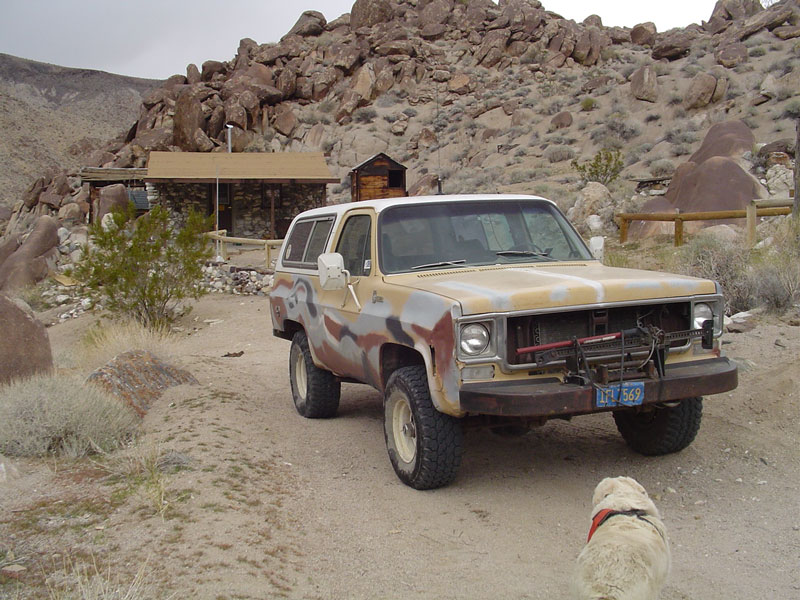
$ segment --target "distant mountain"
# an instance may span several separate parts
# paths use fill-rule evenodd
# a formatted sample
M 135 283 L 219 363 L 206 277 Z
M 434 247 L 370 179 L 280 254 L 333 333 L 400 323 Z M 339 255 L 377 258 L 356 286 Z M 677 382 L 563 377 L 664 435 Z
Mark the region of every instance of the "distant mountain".
M 32 180 L 46 172 L 79 166 L 85 156 L 125 131 L 137 117 L 143 94 L 160 85 L 160 81 L 115 75 L 100 71 L 69 68 L 38 62 L 0 53 L 0 145 L 0 203 L 10 206 L 20 199 Z

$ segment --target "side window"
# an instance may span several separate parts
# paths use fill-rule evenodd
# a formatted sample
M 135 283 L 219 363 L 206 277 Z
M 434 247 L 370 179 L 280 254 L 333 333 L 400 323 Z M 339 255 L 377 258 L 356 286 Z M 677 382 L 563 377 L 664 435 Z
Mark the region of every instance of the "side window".
M 357 215 L 350 217 L 345 223 L 336 250 L 343 256 L 345 268 L 349 271 L 352 276 L 364 276 L 369 274 L 371 269 L 370 239 L 371 225 L 371 217 L 367 215 Z
M 292 263 L 296 266 L 307 268 L 316 268 L 318 256 L 323 252 L 334 221 L 333 217 L 326 217 L 321 219 L 311 219 L 298 222 L 293 229 L 285 248 L 283 259 L 284 263 Z

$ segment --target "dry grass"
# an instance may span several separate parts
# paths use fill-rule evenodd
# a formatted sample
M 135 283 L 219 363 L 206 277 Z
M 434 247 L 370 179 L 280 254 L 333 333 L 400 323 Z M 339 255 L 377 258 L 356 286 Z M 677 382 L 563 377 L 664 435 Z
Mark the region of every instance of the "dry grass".
M 48 600 L 144 600 L 158 597 L 146 582 L 147 562 L 143 563 L 131 581 L 122 581 L 120 577 L 113 576 L 109 567 L 104 571 L 98 567 L 97 562 L 93 556 L 91 565 L 76 565 L 66 558 L 62 573 L 49 576 L 47 584 Z
M 134 321 L 107 321 L 99 322 L 85 333 L 81 341 L 81 346 L 78 352 L 71 353 L 71 359 L 75 364 L 70 365 L 90 372 L 102 366 L 121 353 L 135 349 L 148 351 L 167 362 L 173 362 L 173 339 L 169 332 L 163 329 L 159 330 L 149 329 Z
M 0 453 L 12 456 L 35 456 L 62 455 L 70 457 L 79 457 L 95 453 L 112 451 L 127 443 L 137 431 L 139 420 L 133 411 L 95 386 L 86 385 L 73 378 L 57 375 L 39 375 L 23 380 L 18 380 L 0 389 Z

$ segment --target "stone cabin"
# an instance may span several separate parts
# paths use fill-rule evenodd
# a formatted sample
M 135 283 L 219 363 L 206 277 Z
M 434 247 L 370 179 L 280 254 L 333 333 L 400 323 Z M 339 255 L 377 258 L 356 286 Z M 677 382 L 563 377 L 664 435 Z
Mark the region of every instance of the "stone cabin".
M 261 239 L 283 239 L 293 217 L 305 210 L 326 205 L 326 183 L 337 183 L 340 179 L 332 177 L 322 153 L 276 153 L 160 152 L 152 151 L 149 157 L 146 178 L 150 206 L 160 204 L 169 210 L 177 222 L 183 222 L 191 209 L 210 215 L 218 214 L 218 229 L 226 229 L 229 236 Z
M 350 174 L 351 182 L 351 200 L 355 201 L 407 196 L 406 181 L 406 172 L 407 168 L 383 153 L 378 153 L 352 169 Z

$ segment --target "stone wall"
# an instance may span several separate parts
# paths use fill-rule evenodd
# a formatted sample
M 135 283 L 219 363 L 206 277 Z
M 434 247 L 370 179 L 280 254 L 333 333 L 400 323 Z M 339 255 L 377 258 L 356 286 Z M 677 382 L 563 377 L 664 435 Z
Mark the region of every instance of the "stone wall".
M 257 182 L 231 183 L 231 192 L 232 230 L 227 233 L 232 236 L 259 239 L 266 239 L 270 237 L 271 200 L 274 201 L 277 236 L 282 239 L 292 218 L 304 210 L 326 205 L 326 186 L 322 184 L 272 184 Z M 149 198 L 152 205 L 159 204 L 169 210 L 171 217 L 179 226 L 184 224 L 190 209 L 207 214 L 213 214 L 215 184 L 194 184 L 160 183 L 150 188 Z

